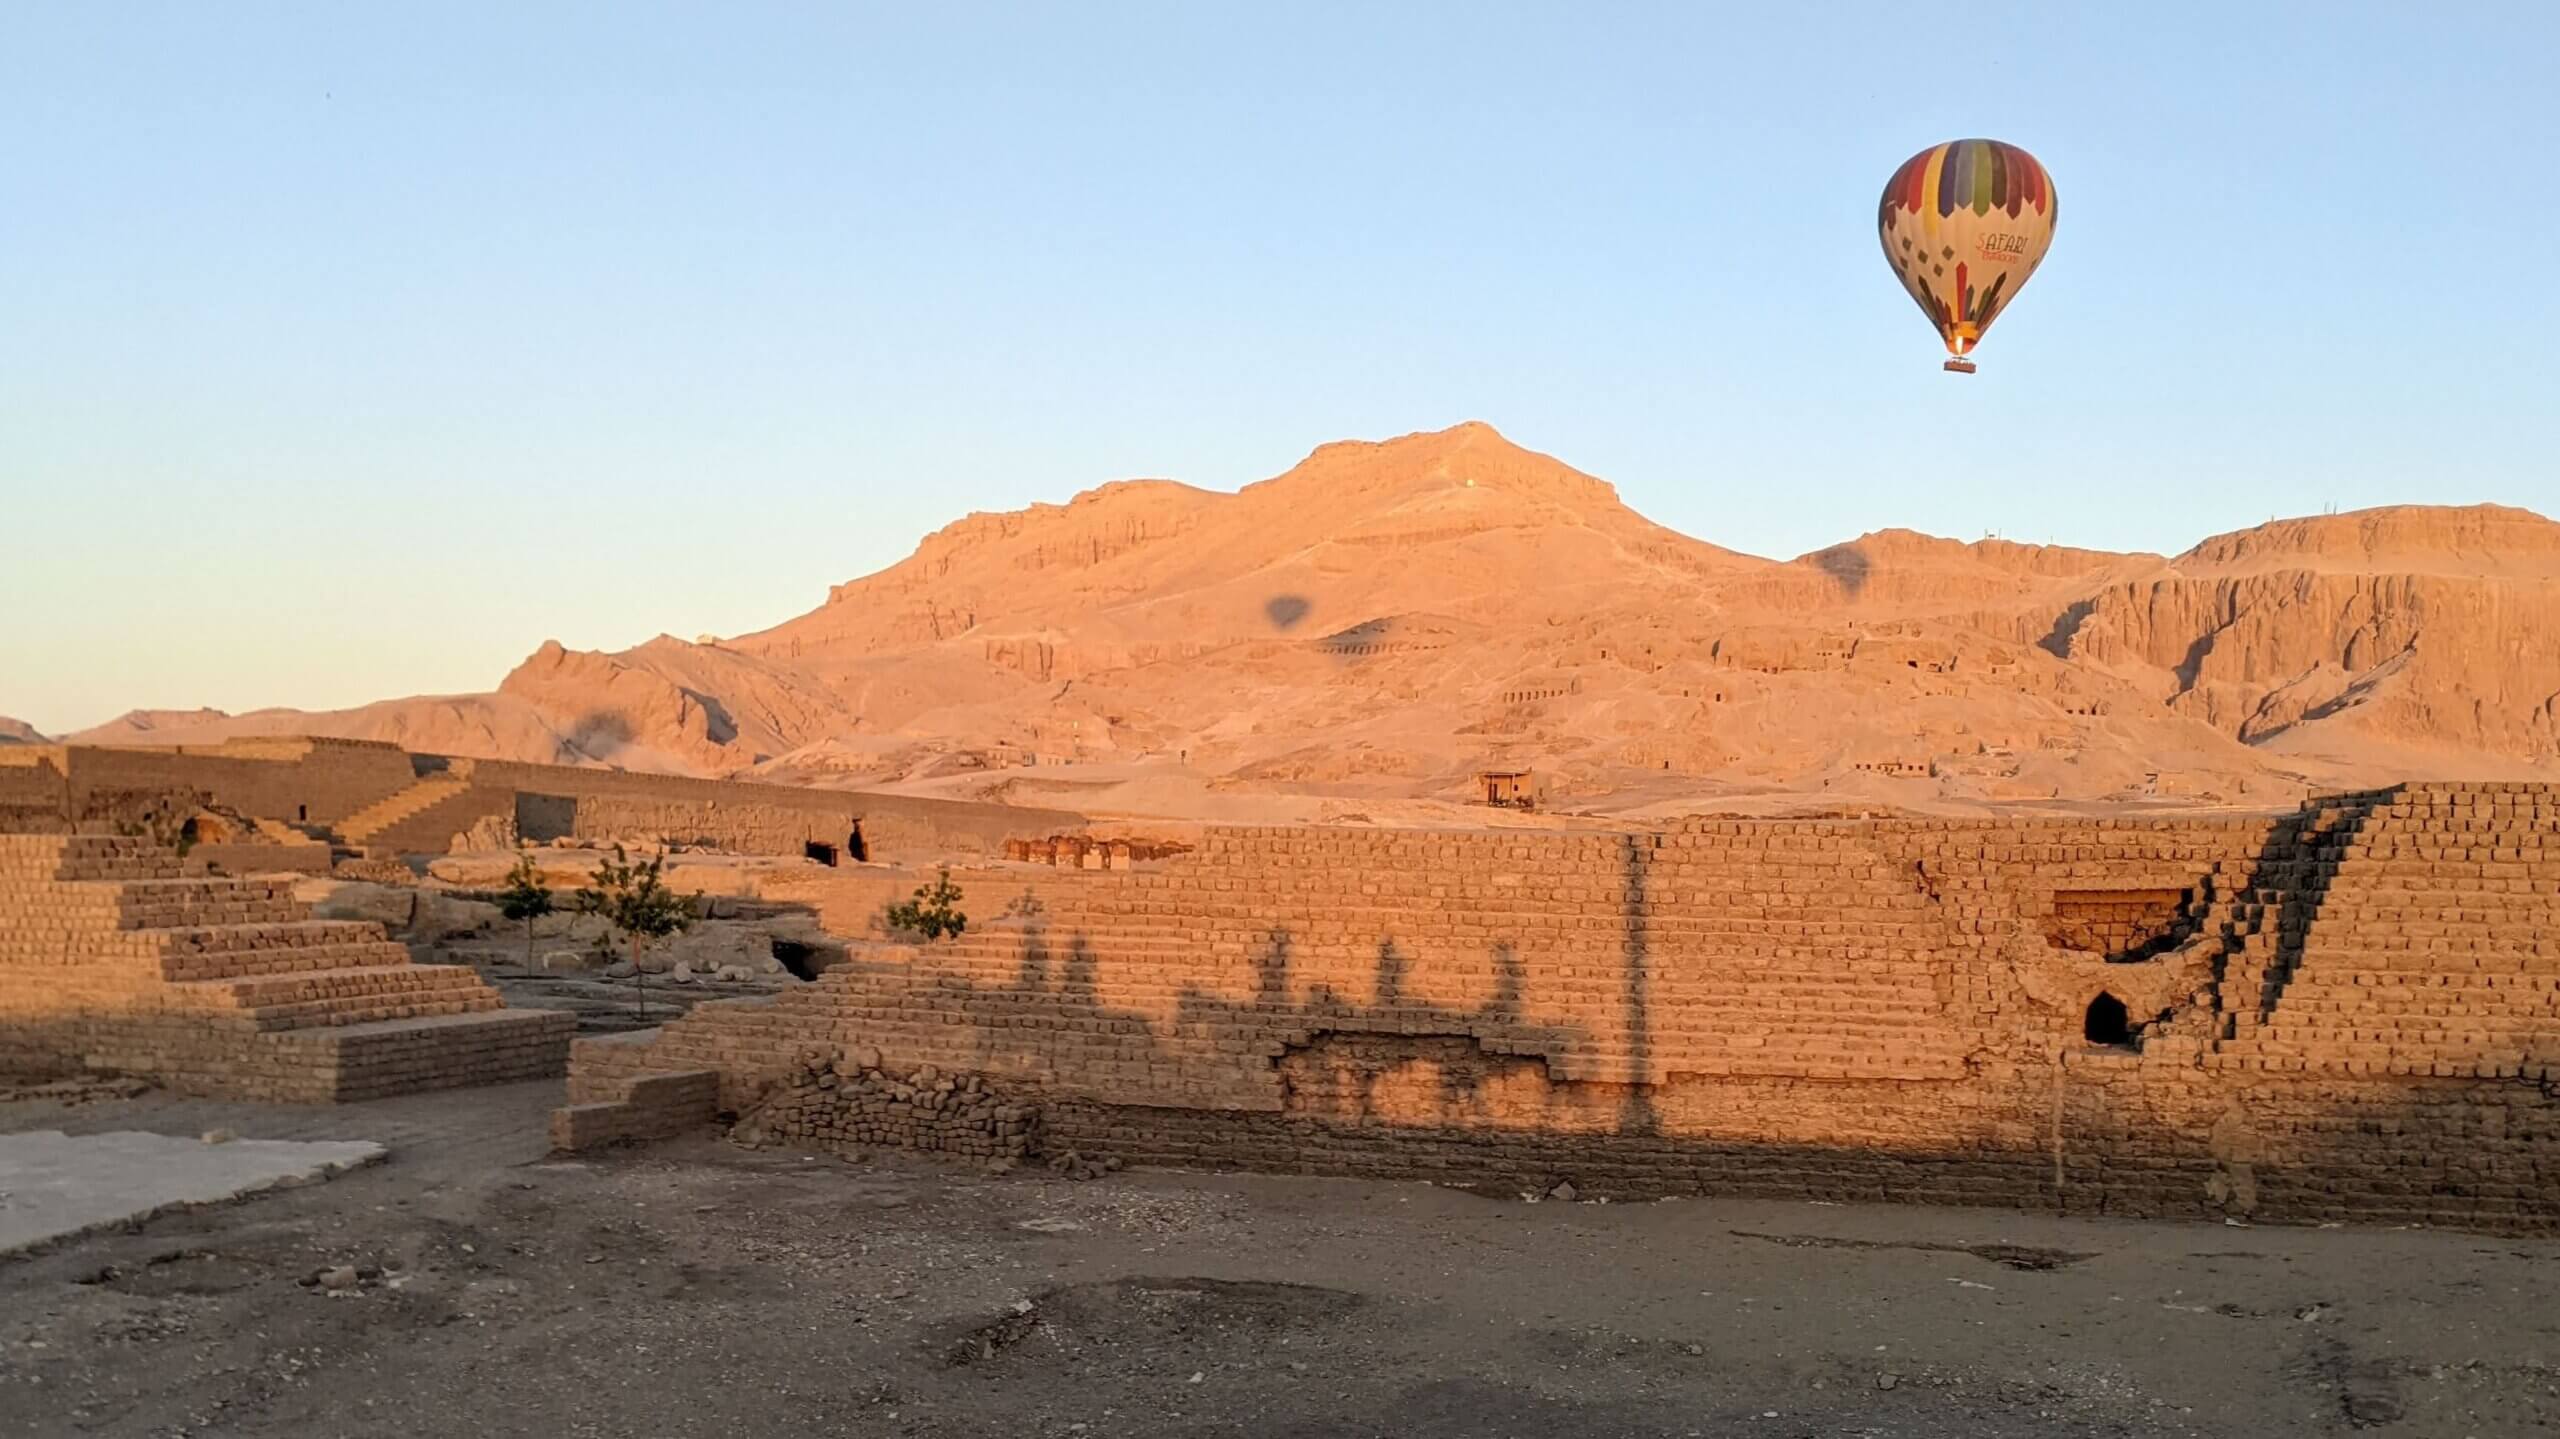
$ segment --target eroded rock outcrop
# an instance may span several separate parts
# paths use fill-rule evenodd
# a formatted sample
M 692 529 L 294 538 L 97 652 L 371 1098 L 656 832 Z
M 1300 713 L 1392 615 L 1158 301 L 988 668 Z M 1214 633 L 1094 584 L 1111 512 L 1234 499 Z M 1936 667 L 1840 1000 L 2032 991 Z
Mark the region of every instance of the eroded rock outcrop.
M 2523 759 L 2554 752 L 2553 697 L 2560 692 L 2560 526 L 2522 510 L 2483 506 L 2463 509 L 2409 507 L 2287 521 L 2208 540 L 2153 574 L 2099 591 L 2069 638 L 2069 657 L 2133 677 L 2168 707 L 2253 744 L 2316 727 L 2398 742 L 2464 747 Z

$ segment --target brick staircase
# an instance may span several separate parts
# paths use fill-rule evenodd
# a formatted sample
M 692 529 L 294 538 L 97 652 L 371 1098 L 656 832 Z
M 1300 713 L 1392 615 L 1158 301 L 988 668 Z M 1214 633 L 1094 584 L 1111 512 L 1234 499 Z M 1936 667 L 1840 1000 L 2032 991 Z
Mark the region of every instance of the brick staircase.
M 466 791 L 468 780 L 444 774 L 425 776 L 406 787 L 346 817 L 335 827 L 340 837 L 349 845 L 364 846 L 396 825 Z
M 2222 1052 L 2253 1067 L 2552 1081 L 2560 1076 L 2560 791 L 2550 786 L 2427 784 L 2365 797 L 2352 818 L 2307 841 L 2275 941 L 2256 946 L 2265 956 L 2253 1007 L 2234 1000 L 2253 991 L 2225 982 L 2226 1006 L 2236 1008 Z
M 432 773 L 341 820 L 335 827 L 338 840 L 350 848 L 400 852 L 442 852 L 453 835 L 487 816 L 512 811 L 513 792 L 489 790 L 475 785 L 466 771 Z
M 181 1092 L 289 1102 L 325 1102 L 560 1074 L 574 1020 L 564 1013 L 505 1009 L 498 993 L 465 967 L 417 965 L 373 923 L 315 920 L 282 880 L 218 879 L 146 840 L 106 836 L 0 835 L 0 1070 L 39 1073 L 71 1069 L 138 1074 Z

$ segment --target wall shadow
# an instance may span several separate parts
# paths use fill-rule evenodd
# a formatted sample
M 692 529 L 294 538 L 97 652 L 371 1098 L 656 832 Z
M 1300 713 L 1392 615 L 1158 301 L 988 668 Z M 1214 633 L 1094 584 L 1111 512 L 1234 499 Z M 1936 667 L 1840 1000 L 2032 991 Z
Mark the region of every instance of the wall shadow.
M 2273 1017 L 2289 982 L 2301 964 L 2310 927 L 2318 919 L 2328 897 L 2337 853 L 2360 832 L 2374 808 L 2391 803 L 2401 786 L 2335 796 L 2324 808 L 2307 807 L 2281 819 L 2272 827 L 2252 865 L 2247 887 L 2251 902 L 2263 904 L 2265 896 L 2275 896 L 2275 903 L 2258 916 L 2259 933 L 2271 922 L 2277 931 L 2262 972 L 2228 974 L 2230 950 L 2226 945 L 2223 973 L 2214 975 L 2224 1013 L 2262 1023 Z M 2234 983 L 2249 993 L 2234 993 Z
M 1689 934 L 1696 914 L 1657 885 L 1681 885 L 1655 835 L 1632 833 L 1582 852 L 1615 859 L 1620 904 L 1612 935 L 1524 955 L 1516 938 L 1497 940 L 1460 1001 L 1434 1000 L 1410 941 L 1317 918 L 1265 929 L 1240 959 L 1230 947 L 1215 960 L 1223 987 L 1185 977 L 1212 964 L 1177 932 L 1099 925 L 1107 956 L 1085 927 L 1032 915 L 999 937 L 1015 950 L 938 961 L 857 960 L 870 975 L 903 977 L 906 988 L 829 1011 L 888 1017 L 860 1034 L 904 1063 L 967 1064 L 1039 1105 L 1047 1147 L 1139 1163 L 1411 1178 L 1500 1192 L 1542 1191 L 1561 1179 L 1592 1195 L 1715 1194 L 2021 1207 L 2114 1216 L 2422 1223 L 2500 1229 L 2560 1229 L 2560 1087 L 2545 1079 L 2365 1074 L 2348 1058 L 2261 1068 L 2240 1051 L 2175 1054 L 2089 1043 L 2031 1055 L 2016 1017 L 1985 1023 L 1983 1046 L 1947 1075 L 1871 1077 L 1822 1063 L 1827 1043 L 1771 1068 L 1649 1078 L 1659 1050 L 1718 1024 Z M 2334 879 L 2333 858 L 2394 789 L 2342 797 L 2220 843 L 2220 863 L 2245 862 L 2247 892 L 2212 902 L 2266 906 L 2267 971 L 2216 973 L 2223 1008 L 2276 1004 Z M 1579 1025 L 1530 1022 L 1556 964 L 1578 996 Z M 1105 979 L 1144 1004 L 1106 1003 Z M 1437 945 L 1433 961 L 1481 962 Z M 1952 933 L 1910 943 L 1959 949 Z

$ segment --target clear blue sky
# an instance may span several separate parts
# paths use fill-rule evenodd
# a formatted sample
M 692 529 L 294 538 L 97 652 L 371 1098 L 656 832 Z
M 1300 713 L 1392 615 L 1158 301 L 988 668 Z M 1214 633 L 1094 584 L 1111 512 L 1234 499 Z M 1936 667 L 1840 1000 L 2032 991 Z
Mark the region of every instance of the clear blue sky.
M 2208 533 L 2331 505 L 2495 500 L 2560 511 L 2560 184 L 2560 12 L 2547 5 L 1780 6 L 1216 5 L 42 5 L 0 12 L 0 709 L 59 732 L 136 705 L 333 706 L 403 693 L 486 688 L 545 636 L 589 648 L 779 622 L 966 510 L 1014 507 L 1136 474 L 1229 488 L 1285 469 L 1317 443 L 1482 420 L 1611 481 L 1650 517 L 1717 543 L 1784 557 L 1878 526 L 2173 551 Z M 1881 183 L 1915 149 L 1972 134 L 2026 145 L 2055 175 L 2063 206 L 2052 256 L 1959 379 L 1880 257 L 1871 222 Z

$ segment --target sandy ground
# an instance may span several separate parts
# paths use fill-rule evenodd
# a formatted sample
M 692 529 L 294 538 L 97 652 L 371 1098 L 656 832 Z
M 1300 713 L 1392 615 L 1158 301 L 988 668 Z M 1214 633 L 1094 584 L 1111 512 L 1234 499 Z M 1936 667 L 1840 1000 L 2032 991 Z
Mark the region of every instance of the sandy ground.
M 378 1138 L 391 1160 L 325 1183 L 182 1214 L 0 1264 L 0 1434 L 638 1436 L 963 1435 L 1796 1436 L 2529 1435 L 2560 1426 L 2560 1245 L 2439 1232 L 2273 1229 L 2069 1221 L 2004 1213 L 1736 1202 L 1605 1205 L 1487 1199 L 1424 1185 L 1133 1172 L 1090 1183 L 984 1175 L 915 1161 L 740 1152 L 711 1137 L 589 1161 L 545 1161 L 539 1121 L 557 1086 L 535 1084 L 330 1109 L 267 1109 L 156 1098 L 0 1106 L 0 1127 L 195 1132 L 219 1122 L 265 1138 Z M 302 1282 L 340 1264 L 366 1276 L 343 1293 Z

